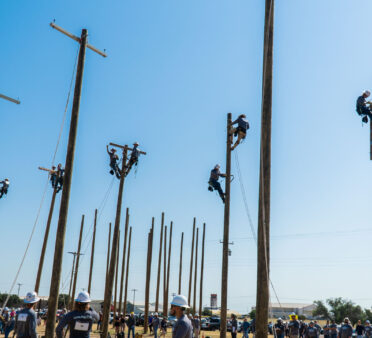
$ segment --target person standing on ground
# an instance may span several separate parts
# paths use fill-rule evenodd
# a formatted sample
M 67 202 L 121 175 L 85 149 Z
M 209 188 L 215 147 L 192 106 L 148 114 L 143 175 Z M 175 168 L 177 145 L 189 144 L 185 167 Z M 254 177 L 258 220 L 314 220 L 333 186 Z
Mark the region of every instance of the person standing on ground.
M 332 320 L 330 326 L 329 324 L 329 328 L 330 338 L 337 338 L 338 336 L 338 328 L 336 322 L 335 324 L 335 320 Z
M 246 316 L 243 321 L 242 326 L 243 338 L 248 338 L 249 334 L 249 326 L 250 328 L 249 321 L 248 323 Z
M 89 338 L 93 323 L 99 321 L 99 317 L 98 313 L 93 310 L 90 306 L 91 299 L 87 292 L 80 292 L 78 296 L 75 300 L 74 307 L 73 311 L 69 312 L 61 318 L 58 325 L 56 329 L 56 334 L 57 338 L 64 338 L 63 332 L 64 328 L 68 326 L 70 333 L 70 338 Z
M 152 318 L 152 325 L 154 334 L 154 338 L 157 338 L 159 325 L 160 325 L 160 321 L 158 317 L 158 313 L 156 311 L 154 315 Z
M 364 325 L 362 325 L 361 320 L 358 320 L 356 327 L 355 331 L 356 329 L 357 338 L 362 338 L 364 337 L 365 329 Z
M 165 338 L 167 331 L 167 319 L 164 317 L 163 317 L 160 324 L 160 330 L 161 332 L 160 337 L 164 337 Z
M 340 326 L 339 334 L 339 338 L 351 338 L 353 333 L 353 329 L 349 322 L 349 318 L 347 317 L 346 317 L 341 327 Z
M 237 324 L 236 316 L 237 315 L 233 314 L 231 316 L 231 334 L 232 338 L 236 338 L 237 336 L 238 322 Z
M 129 317 L 127 321 L 128 331 L 128 338 L 130 338 L 130 334 L 132 331 L 132 336 L 133 338 L 135 337 L 135 333 L 136 319 L 134 315 L 134 312 L 131 312 Z
M 329 319 L 328 321 L 327 319 L 326 324 L 323 328 L 323 330 L 324 338 L 330 338 L 330 328 Z
M 285 332 L 285 326 L 281 318 L 278 318 L 277 323 L 274 324 L 274 328 L 275 336 L 278 338 L 284 338 Z
M 372 337 L 372 326 L 370 325 L 370 321 L 368 320 L 366 320 L 364 329 L 365 331 L 365 337 Z
M 176 295 L 171 302 L 171 306 L 170 313 L 172 316 L 176 316 L 177 320 L 175 324 L 173 329 L 172 338 L 192 338 L 192 325 L 188 317 L 184 314 L 185 310 L 189 308 L 186 297 L 182 295 Z
M 291 338 L 298 338 L 299 336 L 299 330 L 300 324 L 298 320 L 297 319 L 297 315 L 294 313 L 293 313 L 289 316 L 290 318 L 290 320 L 288 324 L 289 336 Z
M 319 337 L 319 333 L 317 327 L 315 327 L 315 325 L 313 321 L 311 321 L 305 332 L 305 338 L 315 338 Z
M 25 306 L 16 316 L 15 325 L 15 333 L 18 338 L 37 338 L 36 328 L 37 326 L 37 319 L 36 314 L 34 310 L 36 303 L 38 303 L 40 299 L 35 292 L 28 292 L 24 300 Z
M 193 320 L 192 324 L 193 324 L 194 337 L 197 338 L 199 338 L 200 332 L 200 322 L 199 315 L 200 314 L 196 313 Z

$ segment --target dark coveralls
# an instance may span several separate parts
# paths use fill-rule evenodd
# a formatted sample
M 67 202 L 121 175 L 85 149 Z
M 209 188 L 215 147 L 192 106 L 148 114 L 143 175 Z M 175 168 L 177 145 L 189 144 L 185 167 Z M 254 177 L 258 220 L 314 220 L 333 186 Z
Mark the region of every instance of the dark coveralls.
M 356 109 L 357 113 L 361 116 L 368 116 L 371 120 L 372 118 L 372 114 L 370 109 L 366 104 L 366 98 L 362 95 L 358 97 L 356 104 Z
M 372 337 L 372 326 L 368 325 L 367 324 L 364 328 L 365 332 L 365 336 L 368 337 Z
M 225 175 L 221 174 L 221 173 L 219 169 L 215 168 L 212 170 L 211 170 L 209 182 L 210 186 L 212 186 L 214 190 L 217 190 L 224 204 L 225 202 L 225 197 L 223 191 L 219 182 L 218 181 L 219 177 L 222 176 L 222 177 Z
M 89 338 L 92 327 L 93 322 L 98 322 L 99 318 L 98 313 L 93 310 L 83 311 L 79 311 L 75 310 L 68 313 L 60 320 L 58 325 L 56 329 L 56 334 L 57 338 L 63 338 L 63 331 L 64 327 L 68 325 L 70 333 L 70 338 Z
M 119 159 L 118 155 L 113 152 L 111 152 L 107 150 L 108 155 L 109 153 L 110 161 L 110 165 L 111 169 L 110 174 L 114 175 L 114 173 L 119 180 L 120 178 L 120 171 L 119 167 L 117 163 Z
M 0 189 L 0 198 L 5 194 L 7 194 L 9 186 L 9 185 L 10 184 L 5 181 L 0 181 L 0 184 L 2 184 L 2 187 Z
M 64 180 L 64 175 L 65 169 L 61 168 L 58 168 L 58 171 L 56 185 L 57 193 L 62 189 Z
M 231 125 L 238 124 L 238 126 L 232 130 L 232 133 L 236 136 L 238 137 L 233 147 L 232 148 L 233 151 L 237 145 L 240 144 L 241 140 L 244 140 L 246 136 L 247 131 L 249 128 L 249 124 L 247 120 L 243 117 L 239 117 L 238 119 L 231 123 L 233 124 Z
M 16 315 L 15 332 L 18 338 L 37 338 L 36 328 L 37 326 L 37 320 L 35 311 L 33 309 L 25 308 L 22 310 Z
M 139 155 L 140 154 L 139 151 L 138 146 L 134 146 L 132 150 L 130 158 L 128 162 L 126 173 L 126 175 L 128 175 L 133 165 L 136 165 L 137 167 Z
M 353 331 L 352 325 L 344 323 L 339 330 L 339 337 L 342 338 L 347 338 L 352 337 Z
M 235 318 L 231 320 L 231 334 L 232 338 L 236 338 L 237 336 L 238 324 L 236 319 Z
M 284 322 L 278 322 L 274 324 L 274 330 L 276 334 L 276 337 L 279 338 L 284 338 L 285 332 L 285 327 L 283 323 Z
M 314 326 L 308 326 L 308 328 L 306 330 L 305 334 L 305 338 L 316 337 L 318 337 L 318 329 Z

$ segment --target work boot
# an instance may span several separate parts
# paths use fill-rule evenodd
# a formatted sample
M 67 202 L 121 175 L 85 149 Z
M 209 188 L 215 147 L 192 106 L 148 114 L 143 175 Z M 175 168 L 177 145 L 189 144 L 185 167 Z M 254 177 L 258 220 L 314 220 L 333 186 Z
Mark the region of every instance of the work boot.
M 213 189 L 210 185 L 208 188 L 209 191 L 213 192 Z
M 111 170 L 108 172 L 112 175 L 114 175 L 114 171 L 112 170 Z
M 364 123 L 368 123 L 368 117 L 366 116 L 365 115 L 362 119 L 363 124 Z

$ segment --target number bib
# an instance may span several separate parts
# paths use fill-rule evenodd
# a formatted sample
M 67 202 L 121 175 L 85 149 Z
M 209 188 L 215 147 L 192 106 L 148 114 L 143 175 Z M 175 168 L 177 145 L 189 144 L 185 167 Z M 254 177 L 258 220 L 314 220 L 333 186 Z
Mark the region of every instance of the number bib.
M 22 322 L 26 322 L 28 315 L 29 314 L 22 313 L 18 315 L 18 321 Z
M 89 323 L 87 323 L 76 321 L 75 323 L 74 330 L 81 331 L 88 331 L 89 329 Z

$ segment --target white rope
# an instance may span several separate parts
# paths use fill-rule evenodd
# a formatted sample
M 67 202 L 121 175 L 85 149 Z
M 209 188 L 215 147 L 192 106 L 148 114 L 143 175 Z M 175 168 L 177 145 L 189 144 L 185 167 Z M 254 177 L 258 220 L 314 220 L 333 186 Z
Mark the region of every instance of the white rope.
M 23 265 L 29 249 L 39 218 L 42 207 L 45 199 L 50 177 L 48 174 L 48 178 L 44 188 L 44 190 L 35 221 L 23 256 L 21 262 L 6 299 L 2 307 L 5 308 L 9 300 L 12 291 L 16 283 Z M 59 146 L 60 142 L 65 121 L 67 111 L 73 82 L 74 74 L 76 69 L 77 59 L 77 53 L 76 57 L 69 89 L 62 122 L 56 146 L 52 160 L 52 164 L 53 166 Z

